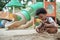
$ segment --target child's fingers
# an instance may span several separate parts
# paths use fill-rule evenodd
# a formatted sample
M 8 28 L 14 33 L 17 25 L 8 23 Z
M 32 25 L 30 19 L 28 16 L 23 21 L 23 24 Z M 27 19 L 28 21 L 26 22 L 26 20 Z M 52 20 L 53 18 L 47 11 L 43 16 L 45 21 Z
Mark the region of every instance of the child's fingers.
M 36 31 L 39 33 L 40 33 L 40 31 L 37 27 Z

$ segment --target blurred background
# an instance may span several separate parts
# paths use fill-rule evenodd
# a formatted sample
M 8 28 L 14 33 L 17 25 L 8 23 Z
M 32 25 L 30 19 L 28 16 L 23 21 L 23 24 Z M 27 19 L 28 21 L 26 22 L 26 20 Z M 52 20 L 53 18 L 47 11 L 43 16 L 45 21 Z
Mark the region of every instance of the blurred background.
M 23 0 L 19 0 L 20 3 L 24 5 L 22 8 L 26 8 L 28 6 L 26 5 L 31 5 L 32 4 L 32 0 Z M 59 18 L 60 20 L 59 16 L 60 18 L 60 0 L 56 0 L 56 6 L 57 18 Z M 0 11 L 2 11 L 4 7 L 10 0 L 0 0 Z M 41 0 L 37 0 L 38 1 L 43 1 Z M 34 2 L 35 0 L 33 0 Z

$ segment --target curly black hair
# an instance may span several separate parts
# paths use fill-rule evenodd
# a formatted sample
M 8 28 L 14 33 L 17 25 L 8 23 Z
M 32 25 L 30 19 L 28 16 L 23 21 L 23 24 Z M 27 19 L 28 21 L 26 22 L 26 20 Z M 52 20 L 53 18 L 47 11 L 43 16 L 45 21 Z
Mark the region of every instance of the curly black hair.
M 40 9 L 36 10 L 36 15 L 38 16 L 40 14 L 47 14 L 47 11 L 43 8 L 38 8 Z

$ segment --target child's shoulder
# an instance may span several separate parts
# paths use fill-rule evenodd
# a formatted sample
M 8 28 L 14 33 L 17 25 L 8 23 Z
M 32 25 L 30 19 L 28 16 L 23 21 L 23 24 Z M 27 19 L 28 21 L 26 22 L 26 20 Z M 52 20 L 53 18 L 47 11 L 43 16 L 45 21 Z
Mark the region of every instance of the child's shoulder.
M 53 18 L 51 17 L 47 17 L 47 20 L 50 22 L 54 22 Z

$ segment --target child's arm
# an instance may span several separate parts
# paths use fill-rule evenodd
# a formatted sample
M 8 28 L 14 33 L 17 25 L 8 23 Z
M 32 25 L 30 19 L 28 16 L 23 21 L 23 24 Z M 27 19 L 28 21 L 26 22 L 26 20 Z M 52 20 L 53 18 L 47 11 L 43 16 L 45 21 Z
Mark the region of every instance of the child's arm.
M 45 23 L 45 27 L 57 27 L 57 24 L 53 24 L 55 23 L 51 24 Z
M 54 21 L 50 16 L 48 20 L 50 24 L 46 23 L 45 24 L 46 27 L 57 27 L 57 25 L 55 21 Z

